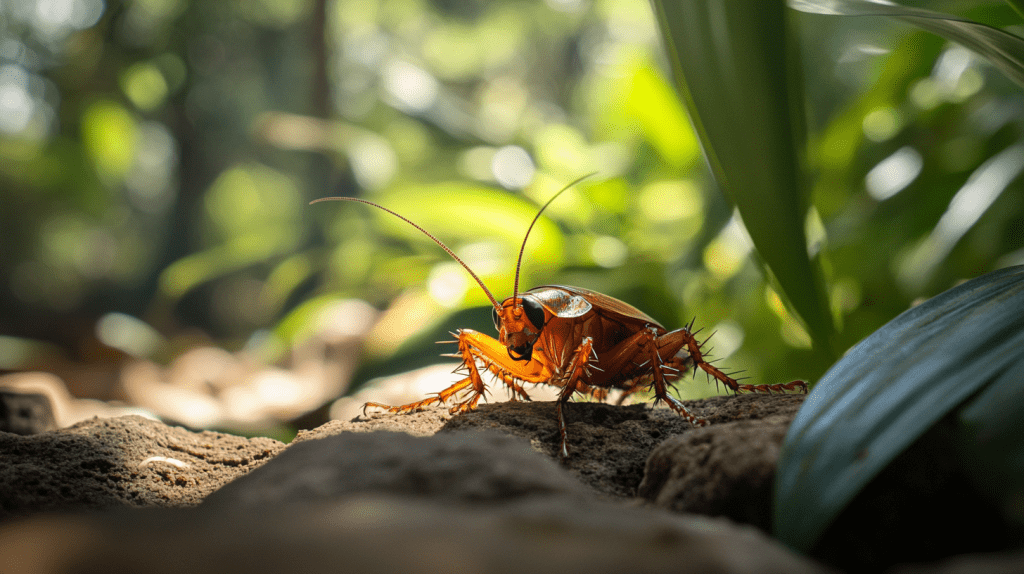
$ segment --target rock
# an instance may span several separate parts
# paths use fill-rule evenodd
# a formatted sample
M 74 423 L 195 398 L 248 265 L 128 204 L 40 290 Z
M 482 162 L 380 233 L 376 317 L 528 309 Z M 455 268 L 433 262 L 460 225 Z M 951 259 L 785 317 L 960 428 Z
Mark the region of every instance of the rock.
M 624 407 L 592 402 L 571 403 L 565 408 L 570 455 L 565 464 L 578 479 L 607 495 L 618 498 L 633 498 L 643 478 L 648 457 L 657 446 L 670 437 L 688 434 L 695 430 L 690 423 L 666 407 L 652 408 L 651 404 L 637 404 Z M 554 403 L 505 402 L 482 405 L 475 411 L 453 418 L 444 426 L 443 431 L 488 429 L 528 439 L 535 449 L 553 458 L 557 457 L 559 438 Z M 716 397 L 685 402 L 692 412 L 709 420 L 712 428 L 729 421 L 778 417 L 779 424 L 786 425 L 803 401 L 803 395 L 740 395 Z
M 559 494 L 584 499 L 590 492 L 552 461 L 534 452 L 525 441 L 492 433 L 448 433 L 428 438 L 393 432 L 348 433 L 295 443 L 269 463 L 212 494 L 204 504 L 261 508 L 284 504 L 333 500 L 356 493 L 386 493 L 426 497 L 436 501 L 508 502 L 527 496 Z
M 123 506 L 186 506 L 198 504 L 204 497 L 234 479 L 263 464 L 285 446 L 280 442 L 265 438 L 250 439 L 208 431 L 194 433 L 135 415 L 107 419 L 92 419 L 61 430 L 26 436 L 0 432 L 0 520 L 46 510 L 73 510 Z
M 671 515 L 660 511 L 598 502 L 583 503 L 565 498 L 526 498 L 502 507 L 454 504 L 388 495 L 357 495 L 326 503 L 266 507 L 261 509 L 230 509 L 206 507 L 135 512 L 118 511 L 99 516 L 69 517 L 41 517 L 0 528 L 0 571 L 42 574 L 109 572 L 222 574 L 230 571 L 251 574 L 290 572 L 327 573 L 341 572 L 426 574 L 439 572 L 511 574 L 585 572 L 589 574 L 630 572 L 755 573 L 824 573 L 828 569 L 792 553 L 753 529 L 722 520 Z
M 794 554 L 757 531 L 722 520 L 675 515 L 656 509 L 596 500 L 559 465 L 531 449 L 523 440 L 483 433 L 446 433 L 429 438 L 379 432 L 311 439 L 293 445 L 269 463 L 216 492 L 198 507 L 71 517 L 43 517 L 0 526 L 0 572 L 15 568 L 36 573 L 118 571 L 150 573 L 295 572 L 508 572 L 621 572 L 822 573 L 826 568 Z
M 571 404 L 567 410 L 573 458 L 564 466 L 554 457 L 558 439 L 552 403 L 498 403 L 452 418 L 441 408 L 411 415 L 378 415 L 365 420 L 332 423 L 299 435 L 289 447 L 270 439 L 247 439 L 210 432 L 194 433 L 135 416 L 85 422 L 68 429 L 25 437 L 0 432 L 0 503 L 7 518 L 47 510 L 103 510 L 97 514 L 43 516 L 0 523 L 0 572 L 225 572 L 334 571 L 595 572 L 825 572 L 824 567 L 796 555 L 755 530 L 727 521 L 680 515 L 619 500 L 640 481 L 643 458 L 658 442 L 675 433 L 693 434 L 687 423 L 671 411 L 639 405 L 625 408 L 593 403 Z M 748 398 L 718 398 L 692 403 L 694 410 L 718 422 L 764 414 Z M 426 437 L 392 432 L 364 432 L 375 428 L 408 429 Z M 576 478 L 604 487 L 604 500 Z M 130 512 L 124 507 L 150 507 Z
M 371 413 L 367 416 L 361 415 L 350 421 L 334 420 L 313 429 L 299 432 L 293 442 L 297 442 L 349 432 L 361 433 L 365 432 L 382 431 L 404 432 L 414 436 L 430 436 L 441 430 L 451 417 L 446 407 L 435 407 L 423 411 L 404 414 L 378 413 Z
M 54 428 L 63 428 L 97 416 L 103 418 L 134 414 L 153 418 L 151 414 L 143 409 L 110 403 L 101 400 L 76 398 L 70 393 L 64 380 L 50 373 L 40 372 L 19 372 L 0 376 L 0 391 L 24 394 L 38 394 L 46 397 L 54 420 Z M 37 432 L 53 429 L 45 428 Z
M 780 448 L 788 427 L 804 397 L 781 396 L 770 402 L 749 395 L 733 398 L 729 405 L 734 411 L 729 415 L 718 413 L 720 419 L 731 419 L 735 422 L 720 422 L 667 439 L 655 448 L 648 459 L 637 495 L 661 507 L 676 511 L 714 516 L 726 516 L 738 522 L 754 525 L 767 532 L 771 530 L 771 502 L 775 471 Z M 735 420 L 746 417 L 753 420 Z
M 988 574 L 1018 574 L 1024 571 L 1024 551 L 1019 550 L 1014 552 L 969 554 L 931 563 L 902 565 L 890 570 L 891 574 L 973 574 L 981 572 Z
M 0 431 L 23 435 L 29 435 L 55 429 L 56 425 L 51 404 L 47 396 L 39 393 L 29 393 L 0 390 Z

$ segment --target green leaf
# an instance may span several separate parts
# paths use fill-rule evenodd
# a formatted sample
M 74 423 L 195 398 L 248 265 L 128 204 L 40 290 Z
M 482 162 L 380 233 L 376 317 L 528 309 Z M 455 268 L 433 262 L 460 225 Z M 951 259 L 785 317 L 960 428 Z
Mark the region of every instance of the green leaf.
M 782 0 L 752 3 L 745 0 L 703 0 L 679 1 L 653 0 L 677 84 L 716 180 L 737 208 L 759 254 L 789 302 L 805 323 L 817 347 L 830 352 L 834 326 L 820 266 L 809 258 L 805 230 L 808 201 L 800 165 L 806 141 L 801 75 L 797 55 L 786 20 L 786 7 Z
M 809 550 L 856 494 L 899 454 L 939 420 L 976 393 L 1024 366 L 1024 267 L 1010 267 L 966 282 L 906 311 L 856 345 L 822 377 L 793 422 L 782 447 L 776 479 L 775 506 L 775 533 L 781 541 L 799 550 Z M 979 406 L 965 415 L 969 421 L 978 421 Z
M 1024 87 L 1024 39 L 999 29 L 983 24 L 954 16 L 923 9 L 890 4 L 882 4 L 865 0 L 790 0 L 790 7 L 803 12 L 830 15 L 863 16 L 867 15 L 886 16 L 908 23 L 962 45 L 985 58 L 1018 85 Z M 1012 1 L 1010 5 L 1019 10 L 1020 4 Z

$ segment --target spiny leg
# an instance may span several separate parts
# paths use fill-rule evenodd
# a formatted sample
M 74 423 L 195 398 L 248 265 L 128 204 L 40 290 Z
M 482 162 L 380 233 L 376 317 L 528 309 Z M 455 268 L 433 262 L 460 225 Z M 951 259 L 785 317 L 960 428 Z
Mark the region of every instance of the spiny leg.
M 407 413 L 423 410 L 433 404 L 442 404 L 446 403 L 448 399 L 472 385 L 472 378 L 467 376 L 449 387 L 439 392 L 434 396 L 428 397 L 422 400 L 403 405 L 395 406 L 373 402 L 368 402 L 363 405 L 363 411 L 365 416 L 367 408 L 372 407 L 384 409 L 386 412 L 395 413 Z
M 651 385 L 655 387 L 656 400 L 664 400 L 675 411 L 694 424 L 703 424 L 703 420 L 691 414 L 679 400 L 671 397 L 667 394 L 667 380 L 679 378 L 681 373 L 675 365 L 685 365 L 686 358 L 673 359 L 686 343 L 677 331 L 659 336 L 659 329 L 649 326 L 635 332 L 612 349 L 605 351 L 600 358 L 600 366 L 604 370 L 591 378 L 590 384 L 607 387 L 614 386 L 623 389 L 625 396 L 647 388 Z M 625 375 L 630 379 L 624 382 L 613 377 Z
M 586 368 L 586 364 L 590 361 L 593 351 L 593 340 L 589 337 L 584 337 L 583 341 L 573 354 L 572 359 L 565 370 L 564 385 L 556 402 L 556 411 L 558 420 L 560 439 L 560 445 L 559 458 L 564 461 L 568 457 L 567 438 L 567 427 L 563 411 L 564 406 L 576 391 L 579 380 Z
M 377 407 L 393 413 L 405 413 L 421 410 L 435 403 L 443 404 L 459 393 L 466 392 L 465 396 L 451 407 L 449 413 L 464 412 L 474 410 L 487 389 L 480 373 L 478 362 L 493 373 L 516 393 L 527 401 L 529 398 L 522 386 L 523 382 L 542 383 L 550 379 L 550 373 L 541 369 L 535 371 L 527 369 L 514 362 L 508 356 L 506 347 L 498 341 L 485 335 L 469 329 L 458 330 L 459 353 L 455 356 L 463 358 L 463 363 L 455 372 L 462 372 L 467 376 L 434 396 L 422 400 L 404 405 L 396 406 L 370 402 L 364 405 L 364 414 L 368 407 Z
M 525 390 L 519 379 L 512 374 L 505 371 L 495 364 L 489 364 L 487 367 L 490 372 L 510 389 L 510 401 L 517 401 L 517 395 L 525 401 L 531 401 L 531 399 Z
M 664 336 L 658 337 L 656 331 L 650 328 L 644 331 L 646 335 L 638 350 L 638 355 L 646 353 L 651 366 L 651 375 L 655 393 L 655 402 L 662 400 L 673 410 L 686 419 L 694 426 L 705 426 L 709 424 L 707 420 L 693 415 L 680 400 L 668 394 L 667 389 L 667 383 L 666 368 L 673 371 L 671 378 L 678 378 L 678 372 L 675 368 L 665 365 L 660 353 Z M 635 388 L 629 390 L 635 393 Z
M 796 391 L 807 392 L 806 382 L 798 380 L 789 383 L 752 385 L 740 383 L 735 379 L 722 371 L 705 359 L 702 350 L 704 343 L 698 342 L 694 334 L 684 328 L 662 335 L 658 340 L 659 354 L 664 349 L 670 349 L 682 342 L 685 346 L 689 354 L 688 361 L 691 361 L 695 372 L 699 368 L 725 385 L 735 393 L 744 392 L 765 393 L 769 394 Z M 674 367 L 678 359 L 673 352 L 670 358 L 664 358 Z
M 391 413 L 407 413 L 422 410 L 435 403 L 445 404 L 449 399 L 472 386 L 470 394 L 463 401 L 455 403 L 449 413 L 464 412 L 475 409 L 486 388 L 477 368 L 473 349 L 464 333 L 460 330 L 458 338 L 459 352 L 458 356 L 463 359 L 463 363 L 455 372 L 463 371 L 467 376 L 433 396 L 409 404 L 394 406 L 372 402 L 367 402 L 363 407 L 364 415 L 368 407 L 382 408 Z

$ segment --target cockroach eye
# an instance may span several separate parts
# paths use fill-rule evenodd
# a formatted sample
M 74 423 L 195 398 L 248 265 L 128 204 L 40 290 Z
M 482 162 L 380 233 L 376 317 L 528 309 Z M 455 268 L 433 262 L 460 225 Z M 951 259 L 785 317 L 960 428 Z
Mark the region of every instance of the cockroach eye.
M 496 308 L 492 307 L 491 309 L 492 317 L 496 330 L 500 331 L 501 322 Z
M 521 299 L 523 308 L 525 312 L 526 316 L 529 321 L 536 329 L 539 332 L 544 326 L 545 313 L 542 307 L 538 302 L 528 298 Z

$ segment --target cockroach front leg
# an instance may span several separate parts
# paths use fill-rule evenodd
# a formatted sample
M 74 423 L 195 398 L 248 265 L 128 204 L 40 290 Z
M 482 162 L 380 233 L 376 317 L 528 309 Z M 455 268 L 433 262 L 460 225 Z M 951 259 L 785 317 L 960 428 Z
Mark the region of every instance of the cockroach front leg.
M 567 438 L 567 428 L 563 411 L 563 406 L 579 388 L 580 379 L 587 370 L 587 366 L 592 358 L 596 360 L 593 349 L 593 341 L 591 337 L 584 337 L 583 341 L 573 353 L 571 359 L 562 374 L 563 387 L 556 402 L 556 408 L 560 437 L 560 447 L 559 456 L 563 461 L 568 457 Z M 585 384 L 582 388 L 588 388 Z
M 369 407 L 380 408 L 392 413 L 406 413 L 423 410 L 432 404 L 444 404 L 453 397 L 465 392 L 465 396 L 448 410 L 452 414 L 474 410 L 488 389 L 481 376 L 478 363 L 482 365 L 510 388 L 514 396 L 517 395 L 525 400 L 529 398 L 522 386 L 522 382 L 543 383 L 549 379 L 551 375 L 536 362 L 527 363 L 532 367 L 512 360 L 508 355 L 507 347 L 496 340 L 481 333 L 468 329 L 463 329 L 458 332 L 458 341 L 459 350 L 457 356 L 462 358 L 463 363 L 456 372 L 464 372 L 466 376 L 451 386 L 428 398 L 404 405 L 394 406 L 372 402 L 364 403 L 364 414 Z

